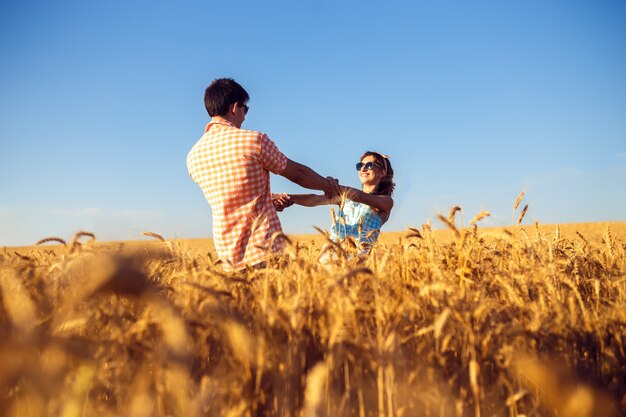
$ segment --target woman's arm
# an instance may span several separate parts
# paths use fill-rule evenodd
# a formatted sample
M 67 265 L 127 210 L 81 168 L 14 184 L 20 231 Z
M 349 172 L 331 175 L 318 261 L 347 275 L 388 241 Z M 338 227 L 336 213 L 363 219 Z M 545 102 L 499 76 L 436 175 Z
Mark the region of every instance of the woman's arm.
M 369 194 L 355 188 L 344 186 L 340 186 L 341 193 L 351 200 L 357 202 L 369 205 L 376 210 L 379 211 L 382 216 L 387 217 L 391 211 L 393 204 L 393 200 L 390 196 L 386 195 Z
M 338 204 L 339 197 L 335 197 L 331 199 L 326 198 L 324 195 L 308 194 L 290 194 L 289 197 L 293 203 L 303 206 L 310 207 L 333 204 Z

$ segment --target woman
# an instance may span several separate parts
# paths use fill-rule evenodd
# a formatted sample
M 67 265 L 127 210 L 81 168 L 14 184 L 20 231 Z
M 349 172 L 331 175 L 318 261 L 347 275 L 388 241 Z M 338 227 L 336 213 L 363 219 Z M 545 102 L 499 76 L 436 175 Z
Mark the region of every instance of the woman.
M 368 151 L 361 156 L 360 161 L 356 166 L 362 189 L 340 186 L 341 195 L 328 200 L 324 195 L 308 194 L 295 194 L 288 197 L 291 203 L 309 207 L 330 204 L 339 204 L 339 217 L 334 217 L 334 210 L 332 210 L 333 220 L 330 236 L 334 241 L 342 241 L 348 237 L 355 239 L 361 249 L 361 255 L 367 254 L 373 244 L 377 241 L 380 228 L 388 219 L 393 206 L 393 200 L 391 196 L 395 187 L 393 180 L 394 173 L 388 157 L 376 152 Z

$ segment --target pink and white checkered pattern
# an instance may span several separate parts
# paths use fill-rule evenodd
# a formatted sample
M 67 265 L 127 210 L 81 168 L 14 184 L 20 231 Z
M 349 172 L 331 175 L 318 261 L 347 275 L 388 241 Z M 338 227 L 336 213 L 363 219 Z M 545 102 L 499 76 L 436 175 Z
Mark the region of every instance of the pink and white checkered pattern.
M 239 129 L 226 119 L 215 116 L 206 127 L 205 133 L 187 155 L 187 167 L 192 178 L 201 188 L 212 209 L 213 219 L 213 238 L 218 255 L 225 263 L 225 269 L 241 269 L 248 265 L 252 266 L 264 261 L 267 255 L 272 234 L 282 231 L 280 222 L 271 200 L 269 171 L 278 175 L 286 168 L 287 158 L 266 135 L 260 132 Z M 270 252 L 281 252 L 284 246 L 283 239 L 276 239 Z

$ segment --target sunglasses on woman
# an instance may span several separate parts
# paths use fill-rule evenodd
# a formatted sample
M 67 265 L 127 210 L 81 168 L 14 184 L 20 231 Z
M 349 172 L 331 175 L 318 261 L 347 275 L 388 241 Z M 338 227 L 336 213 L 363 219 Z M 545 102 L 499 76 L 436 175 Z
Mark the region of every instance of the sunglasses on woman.
M 367 171 L 373 170 L 374 166 L 380 167 L 380 165 L 370 161 L 370 162 L 365 163 L 361 162 L 357 163 L 356 166 L 357 171 L 361 171 L 364 167 Z

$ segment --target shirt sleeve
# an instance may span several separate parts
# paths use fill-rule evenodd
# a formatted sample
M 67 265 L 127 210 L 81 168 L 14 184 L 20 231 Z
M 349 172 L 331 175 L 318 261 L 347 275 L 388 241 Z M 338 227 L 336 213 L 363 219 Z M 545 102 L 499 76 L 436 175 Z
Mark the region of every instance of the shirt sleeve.
M 266 134 L 262 134 L 259 158 L 261 165 L 266 169 L 274 174 L 278 174 L 282 173 L 286 166 L 287 162 L 287 158 L 276 146 L 273 141 L 272 142 Z

